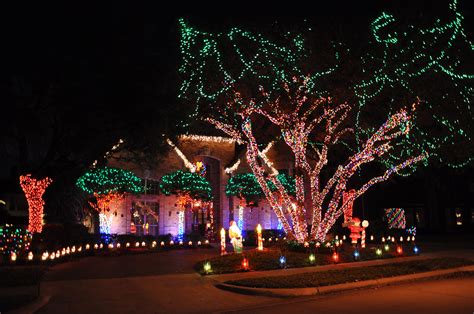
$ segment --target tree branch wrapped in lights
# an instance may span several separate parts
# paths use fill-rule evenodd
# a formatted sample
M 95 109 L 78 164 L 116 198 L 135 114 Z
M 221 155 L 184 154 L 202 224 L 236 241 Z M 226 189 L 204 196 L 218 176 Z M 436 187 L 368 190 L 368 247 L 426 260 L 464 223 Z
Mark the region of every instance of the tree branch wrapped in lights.
M 308 239 L 324 241 L 326 234 L 348 205 L 362 195 L 373 185 L 385 181 L 396 173 L 428 157 L 427 152 L 421 152 L 386 170 L 382 175 L 374 177 L 360 187 L 344 203 L 342 195 L 348 188 L 349 181 L 361 167 L 376 160 L 380 161 L 389 151 L 393 150 L 396 141 L 409 134 L 412 125 L 411 114 L 417 108 L 415 103 L 410 110 L 403 109 L 393 114 L 371 135 L 360 149 L 337 167 L 330 179 L 323 185 L 321 181 L 321 172 L 328 163 L 328 152 L 345 136 L 353 132 L 351 128 L 346 127 L 351 106 L 345 103 L 337 105 L 333 104 L 330 98 L 313 97 L 307 92 L 308 76 L 301 80 L 295 77 L 291 82 L 286 82 L 283 87 L 284 93 L 275 97 L 261 88 L 258 99 L 253 97 L 245 97 L 236 91 L 233 98 L 224 108 L 233 108 L 237 114 L 231 120 L 222 119 L 229 115 L 221 113 L 221 121 L 216 117 L 211 117 L 206 120 L 247 147 L 247 161 L 266 198 L 274 210 L 288 236 L 302 243 Z M 253 120 L 266 119 L 276 126 L 294 156 L 295 164 L 295 198 L 289 193 L 278 176 L 269 174 L 268 167 L 259 148 L 253 126 Z M 312 146 L 317 156 L 313 162 L 309 160 L 309 141 L 318 134 L 321 138 L 319 149 Z M 310 189 L 305 191 L 304 181 L 309 181 Z M 308 201 L 311 205 L 308 212 L 305 207 Z M 267 182 L 274 186 L 273 191 Z

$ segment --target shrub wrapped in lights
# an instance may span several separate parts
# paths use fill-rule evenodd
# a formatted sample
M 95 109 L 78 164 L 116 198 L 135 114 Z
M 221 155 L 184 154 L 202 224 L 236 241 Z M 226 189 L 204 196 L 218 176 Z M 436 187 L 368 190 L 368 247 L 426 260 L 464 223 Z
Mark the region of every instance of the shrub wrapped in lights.
M 104 167 L 93 169 L 87 172 L 77 180 L 76 185 L 85 192 L 94 196 L 93 201 L 89 202 L 90 205 L 99 212 L 100 220 L 100 233 L 110 234 L 110 218 L 107 213 L 110 209 L 110 205 L 123 199 L 126 193 L 139 193 L 144 191 L 142 180 L 139 178 L 132 172 L 117 168 Z

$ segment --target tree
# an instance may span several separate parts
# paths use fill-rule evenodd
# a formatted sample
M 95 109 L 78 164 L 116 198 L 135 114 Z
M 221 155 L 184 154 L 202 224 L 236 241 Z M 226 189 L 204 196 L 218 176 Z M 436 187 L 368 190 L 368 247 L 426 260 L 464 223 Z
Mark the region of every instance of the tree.
M 174 194 L 191 200 L 197 200 L 208 201 L 212 200 L 211 186 L 207 180 L 199 174 L 179 170 L 163 176 L 161 180 L 160 187 L 161 191 L 166 195 Z
M 248 206 L 256 203 L 261 199 L 265 197 L 264 193 L 259 184 L 253 173 L 243 173 L 232 176 L 229 180 L 226 186 L 226 196 L 235 196 L 242 200 L 244 200 Z M 294 178 L 282 173 L 277 175 L 278 178 L 284 187 L 288 194 L 294 196 L 296 191 Z M 275 185 L 270 181 L 267 182 L 268 188 L 272 191 L 276 191 L 277 189 Z
M 454 42 L 468 43 L 466 53 L 472 53 L 472 47 L 466 37 L 461 24 L 463 19 L 453 0 L 448 23 L 437 21 L 433 27 L 399 25 L 403 30 L 393 31 L 395 17 L 383 12 L 371 25 L 375 45 L 357 42 L 357 46 L 375 48 L 380 54 L 365 50 L 355 56 L 341 44 L 334 44 L 332 61 L 316 61 L 318 55 L 331 55 L 325 50 L 321 53 L 316 52 L 320 45 L 319 37 L 314 36 L 313 46 L 306 46 L 305 37 L 299 33 L 283 32 L 271 39 L 261 34 L 234 28 L 227 32 L 211 33 L 197 30 L 181 20 L 182 35 L 181 48 L 183 60 L 180 70 L 184 78 L 180 96 L 198 104 L 191 118 L 201 117 L 229 135 L 246 147 L 248 162 L 258 182 L 289 236 L 301 242 L 309 238 L 321 241 L 345 208 L 373 185 L 384 181 L 395 174 L 411 174 L 422 159 L 426 165 L 428 153 L 441 161 L 442 148 L 450 142 L 461 143 L 469 138 L 465 128 L 455 128 L 472 118 L 472 75 L 460 72 L 460 53 L 455 48 Z M 267 142 L 269 135 L 280 136 L 291 150 L 295 160 L 296 197 L 292 198 L 285 191 L 259 147 Z M 432 97 L 422 78 L 431 79 L 435 77 L 444 83 L 433 86 L 442 91 L 442 97 Z M 456 101 L 454 107 L 446 106 L 446 96 L 458 93 L 460 101 Z M 365 165 L 370 179 L 362 179 L 360 168 Z M 343 202 L 342 194 L 354 188 L 355 192 Z M 278 190 L 273 192 L 267 188 L 266 180 L 271 181 Z M 473 160 L 468 154 L 461 164 Z M 351 54 L 351 63 L 342 58 Z
M 226 196 L 237 196 L 240 200 L 238 208 L 238 213 L 237 223 L 240 229 L 244 230 L 244 206 L 251 207 L 258 206 L 258 201 L 266 196 L 265 195 L 258 181 L 253 173 L 242 173 L 231 177 L 226 186 Z M 294 196 L 296 191 L 294 178 L 291 177 L 285 174 L 278 174 L 277 177 L 289 195 Z M 271 181 L 267 181 L 267 186 L 273 193 L 278 189 Z
M 418 97 L 423 104 L 415 113 L 417 121 L 409 137 L 401 141 L 399 155 L 393 154 L 383 162 L 391 166 L 418 150 L 429 150 L 433 164 L 455 168 L 470 164 L 473 159 L 473 145 L 465 145 L 472 140 L 474 133 L 471 121 L 474 117 L 472 104 L 474 93 L 473 55 L 474 49 L 463 27 L 465 20 L 456 0 L 452 0 L 448 8 L 444 7 L 432 12 L 422 11 L 423 19 L 413 16 L 412 7 L 406 9 L 403 15 L 395 16 L 381 6 L 370 5 L 372 11 L 382 11 L 364 30 L 362 22 L 359 32 L 355 32 L 353 23 L 346 25 L 333 25 L 330 21 L 334 17 L 318 17 L 319 22 L 292 23 L 284 27 L 282 22 L 272 25 L 273 33 L 260 26 L 258 32 L 235 27 L 223 32 L 207 32 L 191 26 L 183 19 L 179 20 L 182 32 L 181 53 L 183 58 L 180 69 L 183 79 L 180 91 L 183 99 L 193 100 L 197 105 L 190 118 L 194 120 L 207 114 L 209 106 L 238 85 L 237 90 L 255 90 L 262 85 L 268 93 L 277 90 L 294 76 L 301 78 L 311 73 L 308 88 L 313 96 L 332 97 L 336 102 L 353 104 L 352 114 L 356 117 L 354 131 L 358 149 L 387 117 L 413 102 Z M 349 25 L 343 34 L 335 30 Z M 415 167 L 406 170 L 415 171 Z
M 375 176 L 363 184 L 343 203 L 342 195 L 348 189 L 349 181 L 363 165 L 385 157 L 394 150 L 396 142 L 409 134 L 413 123 L 411 113 L 416 110 L 416 102 L 409 110 L 403 109 L 390 116 L 384 124 L 377 129 L 363 145 L 361 150 L 351 155 L 337 167 L 330 179 L 323 183 L 320 173 L 328 163 L 329 152 L 342 138 L 354 130 L 345 126 L 351 107 L 347 104 L 334 105 L 329 98 L 312 97 L 307 91 L 308 77 L 301 82 L 296 78 L 284 85 L 285 95 L 274 96 L 261 89 L 260 98 L 243 96 L 240 92 L 235 92 L 235 97 L 214 116 L 206 118 L 208 122 L 246 146 L 247 152 L 245 157 L 268 201 L 274 210 L 288 236 L 300 242 L 310 239 L 324 241 L 326 234 L 348 205 L 363 194 L 373 185 L 384 181 L 396 173 L 428 157 L 427 152 L 421 152 L 386 170 L 381 175 Z M 258 132 L 254 131 L 253 122 L 265 118 L 275 126 L 294 155 L 295 163 L 296 197 L 294 198 L 289 194 L 278 177 L 268 173 L 268 165 L 259 148 L 257 138 Z M 318 148 L 313 147 L 318 157 L 314 162 L 309 159 L 309 142 L 318 136 L 323 136 L 322 147 Z M 276 191 L 272 191 L 267 184 L 267 179 L 276 187 Z M 237 114 L 230 117 L 225 112 L 229 108 Z M 303 181 L 309 181 L 310 191 L 305 190 Z M 312 207 L 305 207 L 309 202 Z
M 99 213 L 100 225 L 100 233 L 110 234 L 110 221 L 111 217 L 108 213 L 113 202 L 118 202 L 124 198 L 126 193 L 138 193 L 143 192 L 143 187 L 142 180 L 134 175 L 132 172 L 116 168 L 103 167 L 99 168 L 95 168 L 87 172 L 77 180 L 76 185 L 82 190 L 90 195 L 93 195 L 95 201 L 90 201 L 89 204 Z

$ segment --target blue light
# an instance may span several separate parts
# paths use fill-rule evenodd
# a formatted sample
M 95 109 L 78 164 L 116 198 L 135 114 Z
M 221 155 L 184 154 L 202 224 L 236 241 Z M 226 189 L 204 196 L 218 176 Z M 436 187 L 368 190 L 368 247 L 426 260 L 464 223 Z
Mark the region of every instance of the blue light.
M 415 254 L 418 254 L 419 252 L 419 248 L 416 246 L 414 246 L 413 250 Z
M 360 254 L 358 250 L 355 250 L 353 254 L 354 254 L 354 258 L 357 259 L 359 258 Z
M 283 230 L 283 226 L 282 222 L 278 219 L 277 230 Z
M 285 256 L 280 256 L 279 261 L 282 266 L 286 264 L 286 260 Z

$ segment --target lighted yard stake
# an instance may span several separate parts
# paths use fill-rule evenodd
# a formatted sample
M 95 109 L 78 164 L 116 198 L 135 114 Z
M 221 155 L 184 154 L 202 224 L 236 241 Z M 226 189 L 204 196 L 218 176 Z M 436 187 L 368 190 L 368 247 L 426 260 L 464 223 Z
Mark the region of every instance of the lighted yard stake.
M 28 259 L 29 261 L 33 260 L 33 256 L 34 257 L 32 252 L 29 252 L 28 255 Z
M 224 228 L 222 228 L 220 232 L 221 240 L 221 256 L 226 254 L 226 232 Z
M 280 265 L 280 267 L 283 268 L 286 266 L 286 257 L 282 255 L 282 257 L 281 255 L 279 259 Z
M 384 247 L 385 252 L 386 251 L 389 251 L 389 246 L 387 243 Z
M 354 260 L 358 260 L 360 256 L 359 250 L 357 249 L 356 249 L 353 254 L 354 256 Z
M 377 256 L 381 256 L 382 254 L 382 250 L 379 248 L 376 249 L 376 254 Z
M 203 266 L 203 269 L 205 273 L 210 273 L 212 271 L 211 264 L 210 262 L 205 262 Z
M 403 250 L 401 246 L 397 246 L 397 252 L 398 254 L 402 254 L 403 252 Z
M 248 259 L 244 257 L 242 261 L 242 267 L 244 270 L 248 270 L 249 268 L 249 264 Z
M 413 249 L 414 253 L 417 254 L 419 253 L 419 248 L 415 245 Z
M 339 254 L 336 252 L 334 252 L 332 256 L 333 261 L 337 263 L 339 260 Z
M 314 263 L 316 259 L 314 254 L 312 252 L 309 256 L 309 261 L 312 265 Z
M 256 248 L 260 251 L 264 250 L 263 249 L 262 232 L 262 228 L 260 224 L 258 224 L 256 229 L 257 231 L 258 243 L 258 247 Z

